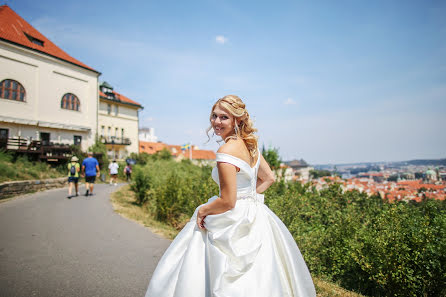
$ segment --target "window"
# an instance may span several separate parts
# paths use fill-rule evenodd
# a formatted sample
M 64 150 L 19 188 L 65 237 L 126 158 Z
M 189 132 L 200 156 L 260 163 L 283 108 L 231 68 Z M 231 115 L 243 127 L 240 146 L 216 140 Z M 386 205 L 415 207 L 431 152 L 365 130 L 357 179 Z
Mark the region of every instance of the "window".
M 105 128 L 105 126 L 101 126 L 101 136 L 104 136 Z
M 123 140 L 124 136 L 124 128 L 122 128 L 121 131 L 121 137 Z
M 115 137 L 118 137 L 118 128 L 115 128 Z
M 9 129 L 0 129 L 0 139 L 7 139 L 9 134 Z
M 118 105 L 115 105 L 114 108 L 114 112 L 116 117 L 118 114 Z
M 26 93 L 24 87 L 18 82 L 14 80 L 8 79 L 6 79 L 0 82 L 0 97 L 4 99 L 8 99 L 18 101 L 25 102 L 25 97 Z
M 107 114 L 110 115 L 111 113 L 111 104 L 107 104 Z
M 0 149 L 6 149 L 8 140 L 9 133 L 9 129 L 0 129 Z
M 28 34 L 24 32 L 25 36 L 33 43 L 43 47 L 44 45 L 44 41 L 43 41 Z
M 42 145 L 46 146 L 49 145 L 50 145 L 50 133 L 44 132 L 40 132 L 40 138 Z
M 61 103 L 61 108 L 70 110 L 79 111 L 80 106 L 80 102 L 78 98 L 74 94 L 70 93 L 66 93 L 62 98 Z
M 82 137 L 82 136 L 75 135 L 73 136 L 74 138 L 74 145 L 79 145 L 77 146 L 81 145 Z
M 108 127 L 108 132 L 107 136 L 111 137 L 111 127 Z

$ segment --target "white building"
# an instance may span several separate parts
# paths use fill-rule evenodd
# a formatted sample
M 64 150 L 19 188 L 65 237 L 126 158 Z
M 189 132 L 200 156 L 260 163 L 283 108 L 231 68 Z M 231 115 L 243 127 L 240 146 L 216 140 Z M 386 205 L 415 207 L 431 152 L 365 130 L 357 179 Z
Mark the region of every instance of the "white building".
M 311 175 L 310 172 L 315 169 L 314 168 L 306 163 L 303 159 L 299 160 L 294 160 L 287 162 L 285 162 L 285 164 L 292 168 L 294 175 L 294 180 L 298 180 L 304 182 L 306 182 L 310 180 Z
M 38 141 L 46 143 L 79 144 L 84 151 L 94 143 L 97 128 L 98 94 L 98 80 L 99 72 L 70 56 L 54 44 L 18 15 L 8 5 L 2 5 L 0 9 L 0 137 L 4 139 L 18 137 L 25 138 L 27 142 Z
M 105 81 L 100 85 L 99 100 L 99 110 L 98 114 L 99 130 L 99 135 L 102 142 L 106 145 L 109 157 L 113 159 L 123 160 L 131 153 L 139 153 L 139 140 L 138 136 L 139 118 L 138 111 L 143 108 L 140 104 L 114 91 L 112 86 Z
M 155 136 L 155 129 L 153 128 L 140 128 L 139 131 L 139 139 L 140 141 L 149 142 L 157 142 L 159 137 Z
M 106 146 L 110 157 L 123 160 L 130 152 L 138 153 L 139 148 L 138 131 L 138 111 L 143 108 L 140 104 L 114 91 L 112 86 L 106 83 L 98 85 L 99 72 L 70 56 L 54 44 L 13 11 L 9 6 L 3 4 L 0 8 L 0 149 L 3 145 L 11 149 L 11 143 L 15 143 L 14 149 L 28 150 L 35 145 L 44 146 L 80 145 L 82 150 L 86 151 L 96 141 L 96 134 Z

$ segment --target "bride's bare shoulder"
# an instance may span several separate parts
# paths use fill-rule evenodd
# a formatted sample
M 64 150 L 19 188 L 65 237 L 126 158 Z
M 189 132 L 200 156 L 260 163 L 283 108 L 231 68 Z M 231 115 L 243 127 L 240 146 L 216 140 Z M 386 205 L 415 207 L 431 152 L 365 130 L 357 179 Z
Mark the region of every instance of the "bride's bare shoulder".
M 228 154 L 234 156 L 239 157 L 241 148 L 240 146 L 240 142 L 239 141 L 230 139 L 230 140 L 221 146 L 220 147 L 217 152 L 217 153 L 221 153 Z

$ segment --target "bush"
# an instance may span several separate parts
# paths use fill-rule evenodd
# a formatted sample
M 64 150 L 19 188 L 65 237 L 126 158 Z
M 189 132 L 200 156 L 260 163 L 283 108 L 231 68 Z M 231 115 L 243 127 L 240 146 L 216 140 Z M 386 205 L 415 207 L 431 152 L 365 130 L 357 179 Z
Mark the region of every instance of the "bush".
M 147 177 L 143 179 L 145 184 L 137 184 L 134 179 L 132 183 L 132 188 L 137 194 L 142 191 L 146 193 L 145 199 L 142 203 L 151 203 L 152 212 L 158 220 L 179 228 L 183 225 L 186 219 L 192 215 L 197 206 L 206 202 L 208 198 L 218 194 L 218 187 L 212 179 L 210 167 L 197 167 L 187 160 L 178 163 L 172 160 L 159 158 L 149 158 L 145 166 L 136 165 L 135 169 L 138 174 Z M 137 178 L 135 173 L 133 179 Z
M 0 150 L 0 182 L 19 180 L 39 179 L 43 179 L 59 177 L 66 175 L 66 167 L 64 167 L 62 171 L 62 165 L 56 168 L 51 167 L 50 165 L 45 162 L 34 161 L 30 161 L 27 155 L 23 155 L 15 153 L 7 153 Z
M 265 203 L 281 218 L 295 239 L 312 274 L 337 282 L 347 289 L 358 291 L 369 296 L 446 296 L 446 201 L 426 200 L 419 203 L 389 203 L 377 196 L 368 196 L 357 191 L 344 192 L 339 184 L 330 184 L 326 189 L 318 191 L 310 184 L 288 183 L 281 181 L 272 185 L 265 194 L 266 199 Z M 212 179 L 210 167 L 198 167 L 187 161 L 177 163 L 171 160 L 167 160 L 147 158 L 147 165 L 136 167 L 132 189 L 137 193 L 142 193 L 137 203 L 144 204 L 157 219 L 179 228 L 190 218 L 196 208 L 210 197 L 218 193 L 218 187 Z
M 138 167 L 136 167 L 133 171 L 133 176 L 131 186 L 131 190 L 135 192 L 137 199 L 137 203 L 140 205 L 144 204 L 147 200 L 147 192 L 150 188 L 152 184 L 150 177 L 150 176 L 147 172 L 142 169 Z
M 444 201 L 427 200 L 420 203 L 400 203 L 390 204 L 375 196 L 369 197 L 365 194 L 355 191 L 343 193 L 339 184 L 332 184 L 325 190 L 317 191 L 308 184 L 303 186 L 297 183 L 290 183 L 284 186 L 279 184 L 268 189 L 266 203 L 286 224 L 298 244 L 309 267 L 313 274 L 326 277 L 348 289 L 354 290 L 370 296 L 444 296 L 446 285 L 446 209 Z

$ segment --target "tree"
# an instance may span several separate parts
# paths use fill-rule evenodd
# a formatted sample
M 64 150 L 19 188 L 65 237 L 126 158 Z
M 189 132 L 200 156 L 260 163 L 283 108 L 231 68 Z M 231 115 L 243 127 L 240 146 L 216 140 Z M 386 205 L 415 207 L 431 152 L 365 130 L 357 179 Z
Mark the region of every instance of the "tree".
M 100 169 L 108 168 L 109 160 L 107 154 L 107 149 L 104 143 L 101 142 L 97 136 L 94 144 L 88 148 L 88 151 L 93 152 L 94 155 L 97 159 L 100 165 Z
M 278 148 L 270 148 L 267 150 L 266 151 L 264 146 L 263 144 L 262 150 L 262 154 L 264 158 L 271 168 L 273 170 L 279 169 L 280 167 L 281 162 L 278 150 Z
M 318 178 L 327 176 L 331 176 L 332 173 L 328 170 L 310 170 L 310 174 L 313 179 L 318 179 Z
M 163 148 L 162 150 L 155 153 L 154 156 L 155 159 L 164 160 L 171 160 L 173 158 L 171 153 L 167 148 Z

